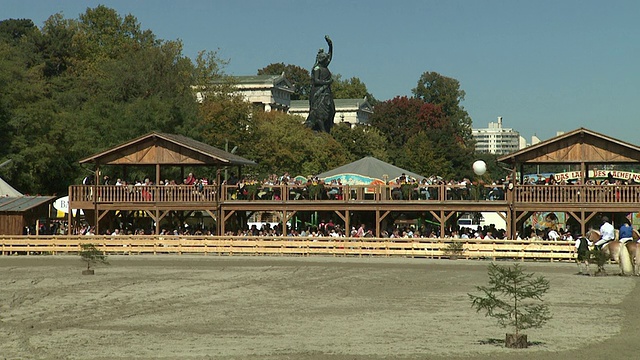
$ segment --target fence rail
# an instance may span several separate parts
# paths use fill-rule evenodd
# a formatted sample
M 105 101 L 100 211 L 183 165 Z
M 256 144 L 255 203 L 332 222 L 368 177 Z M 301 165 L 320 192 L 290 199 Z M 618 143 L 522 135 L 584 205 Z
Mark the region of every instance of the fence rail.
M 0 235 L 0 247 L 2 255 L 75 254 L 80 250 L 80 244 L 91 243 L 106 254 L 125 254 L 129 255 L 144 254 L 195 254 L 231 256 L 238 255 L 305 256 L 356 256 L 445 258 L 449 256 L 445 248 L 453 241 L 461 242 L 464 250 L 459 257 L 467 259 L 494 259 L 541 260 L 552 261 L 573 260 L 575 256 L 574 242 L 558 241 L 491 240 L 467 239 L 379 238 L 341 238 L 319 237 L 315 238 L 281 237 L 244 237 L 160 236 L 12 236 Z

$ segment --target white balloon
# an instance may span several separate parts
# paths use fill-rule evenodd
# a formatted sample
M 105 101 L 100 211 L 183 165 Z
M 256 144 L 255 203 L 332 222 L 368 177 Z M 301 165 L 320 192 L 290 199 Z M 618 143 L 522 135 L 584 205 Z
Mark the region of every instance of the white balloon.
M 486 164 L 485 162 L 481 160 L 478 160 L 473 163 L 473 170 L 476 175 L 481 176 L 485 174 L 486 172 Z

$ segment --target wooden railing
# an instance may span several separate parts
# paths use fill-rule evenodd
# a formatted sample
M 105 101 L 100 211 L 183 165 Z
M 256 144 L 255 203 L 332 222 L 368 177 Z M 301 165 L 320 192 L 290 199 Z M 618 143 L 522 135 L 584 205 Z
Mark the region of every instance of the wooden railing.
M 471 187 L 444 185 L 399 186 L 377 185 L 344 185 L 332 187 L 328 185 L 318 188 L 303 185 L 295 186 L 276 185 L 270 186 L 250 185 L 240 189 L 236 186 L 223 186 L 219 189 L 214 186 L 205 186 L 201 188 L 181 185 L 177 186 L 91 186 L 75 185 L 70 187 L 70 202 L 93 202 L 95 192 L 99 203 L 129 203 L 214 202 L 218 200 L 222 203 L 240 201 L 296 202 L 305 200 L 342 202 L 357 201 L 372 202 L 395 201 L 436 201 L 445 202 L 489 200 L 504 201 L 510 191 L 498 186 Z M 520 185 L 514 187 L 513 203 L 595 203 L 610 204 L 614 203 L 629 204 L 640 203 L 640 185 Z
M 605 204 L 620 203 L 636 203 L 640 202 L 640 185 L 623 185 L 619 186 L 611 185 L 524 185 L 520 186 L 515 186 L 514 203 L 601 203 Z
M 155 254 L 195 254 L 232 256 L 237 255 L 310 256 L 369 256 L 442 258 L 447 257 L 446 248 L 453 240 L 463 244 L 464 250 L 460 258 L 471 259 L 487 259 L 544 260 L 548 261 L 573 260 L 575 256 L 574 242 L 558 241 L 499 240 L 461 239 L 401 238 L 342 238 L 320 237 L 313 238 L 287 237 L 235 237 L 171 236 L 0 236 L 1 255 L 77 254 L 80 249 L 80 244 L 91 243 L 106 254 Z
M 70 191 L 69 198 L 70 202 L 93 202 L 95 192 L 97 201 L 103 203 L 170 202 L 216 202 L 216 187 L 212 186 L 206 186 L 201 190 L 192 186 L 140 186 L 128 185 L 124 186 L 104 185 L 97 186 L 87 185 L 75 185 L 70 187 Z
M 70 202 L 93 202 L 95 198 L 100 203 L 137 203 L 160 202 L 211 202 L 219 199 L 220 203 L 239 201 L 257 201 L 292 202 L 304 200 L 323 201 L 367 201 L 371 202 L 390 201 L 447 201 L 504 200 L 505 190 L 500 186 L 469 187 L 457 185 L 408 185 L 400 186 L 378 185 L 342 185 L 334 186 L 326 185 L 322 186 L 314 185 L 247 185 L 241 188 L 234 186 L 226 186 L 218 187 L 209 185 L 199 188 L 192 186 L 179 185 L 173 186 L 158 186 L 72 185 L 70 189 Z

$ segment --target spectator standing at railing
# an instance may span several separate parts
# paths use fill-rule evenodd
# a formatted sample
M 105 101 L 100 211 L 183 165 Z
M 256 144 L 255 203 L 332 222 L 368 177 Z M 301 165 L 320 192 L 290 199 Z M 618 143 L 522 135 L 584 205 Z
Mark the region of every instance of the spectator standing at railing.
M 194 184 L 195 190 L 201 193 L 204 191 L 204 184 L 202 179 L 198 179 Z
M 184 181 L 184 185 L 194 185 L 197 179 L 196 178 L 193 174 L 193 173 L 190 172 L 187 177 Z
M 94 176 L 93 174 L 85 177 L 82 182 L 83 185 L 93 185 L 94 183 Z
M 286 172 L 280 177 L 279 181 L 284 184 L 285 184 L 289 183 L 291 179 L 289 174 L 290 173 Z

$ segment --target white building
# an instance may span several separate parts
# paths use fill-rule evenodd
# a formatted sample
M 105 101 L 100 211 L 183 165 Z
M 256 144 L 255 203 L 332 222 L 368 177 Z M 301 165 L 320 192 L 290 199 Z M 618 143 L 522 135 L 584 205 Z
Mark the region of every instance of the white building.
M 242 76 L 233 76 L 233 86 L 237 89 L 237 93 L 243 96 L 244 100 L 267 112 L 272 111 L 279 111 L 288 112 L 291 101 L 291 96 L 294 92 L 294 87 L 284 75 L 284 73 L 280 75 L 264 75 Z M 200 91 L 196 93 L 197 101 L 202 102 L 204 94 Z
M 265 111 L 280 111 L 287 112 L 293 115 L 298 115 L 306 119 L 309 113 L 309 100 L 291 100 L 291 96 L 294 92 L 294 87 L 283 74 L 277 75 L 233 76 L 233 86 L 237 89 L 237 93 L 242 95 L 244 100 Z M 373 108 L 366 98 L 362 99 L 334 99 L 336 111 L 334 119 L 334 123 L 348 123 L 352 126 L 356 124 L 368 124 L 370 116 L 373 112 Z M 206 95 L 201 91 L 196 91 L 196 99 L 201 102 Z
M 535 135 L 534 134 L 531 138 L 531 142 L 527 142 L 526 138 L 525 138 L 521 136 L 520 137 L 519 141 L 520 145 L 519 149 L 523 149 L 526 147 L 530 146 L 535 145 L 541 142 L 541 140 Z
M 487 128 L 473 129 L 472 134 L 476 142 L 476 152 L 489 153 L 502 155 L 511 153 L 520 149 L 520 136 L 518 132 L 510 128 L 502 128 L 502 117 L 498 117 L 497 123 L 493 122 L 489 123 Z
M 366 97 L 363 99 L 334 99 L 336 111 L 334 119 L 334 124 L 343 123 L 348 123 L 352 126 L 358 124 L 369 124 L 369 118 L 373 113 L 373 109 Z M 301 116 L 306 119 L 309 114 L 309 100 L 293 100 L 291 104 L 289 111 L 290 114 Z

